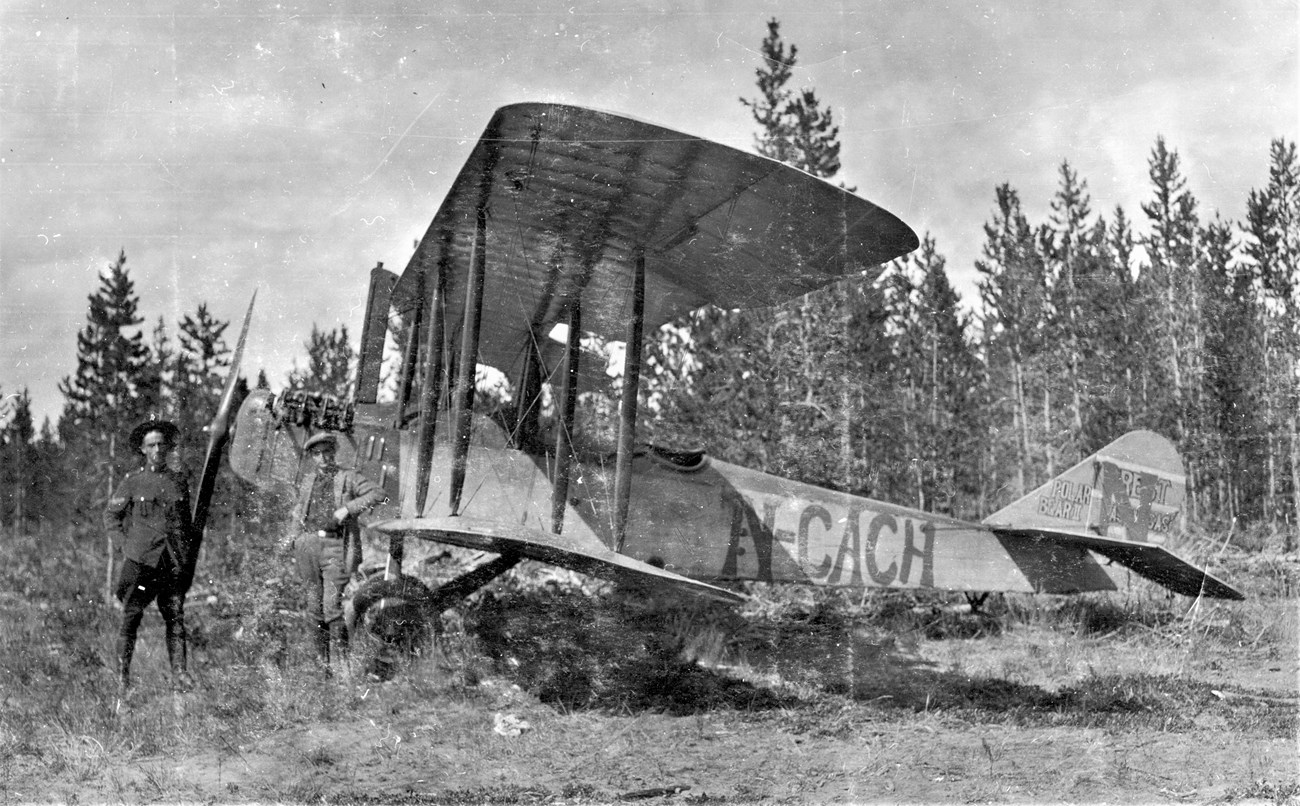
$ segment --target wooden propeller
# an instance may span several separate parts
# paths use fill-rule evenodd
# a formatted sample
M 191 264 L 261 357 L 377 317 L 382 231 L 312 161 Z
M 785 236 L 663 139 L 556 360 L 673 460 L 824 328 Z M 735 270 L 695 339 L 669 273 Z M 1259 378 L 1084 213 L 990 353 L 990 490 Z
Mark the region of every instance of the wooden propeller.
M 232 412 L 240 365 L 256 296 L 256 290 L 249 305 L 231 363 L 217 410 L 208 427 L 208 443 L 197 492 L 193 501 L 192 518 L 195 540 L 191 553 L 192 558 L 197 559 L 198 548 L 208 516 L 222 453 L 230 434 Z

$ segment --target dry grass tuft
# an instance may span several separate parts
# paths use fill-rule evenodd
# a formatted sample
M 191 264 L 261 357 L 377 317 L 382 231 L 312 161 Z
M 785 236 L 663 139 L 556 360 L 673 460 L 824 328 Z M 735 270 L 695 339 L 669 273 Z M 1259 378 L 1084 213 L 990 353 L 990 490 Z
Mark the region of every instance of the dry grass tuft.
M 704 721 L 768 728 L 783 742 L 843 740 L 883 755 L 887 737 L 904 730 L 1097 729 L 1112 735 L 1138 732 L 1181 733 L 1211 728 L 1265 741 L 1297 735 L 1296 692 L 1228 684 L 1236 657 L 1294 659 L 1300 626 L 1295 601 L 1275 596 L 1292 584 L 1288 558 L 1254 559 L 1259 590 L 1245 603 L 1192 602 L 1140 584 L 1121 594 L 1069 597 L 992 596 L 973 602 L 960 595 L 875 591 L 857 593 L 753 584 L 747 606 L 736 610 L 618 590 L 577 577 L 530 571 L 505 578 L 445 616 L 437 645 L 421 656 L 393 659 L 395 678 L 380 685 L 361 672 L 369 646 L 361 639 L 352 672 L 327 681 L 314 669 L 291 576 L 257 562 L 226 563 L 237 570 L 188 606 L 199 689 L 179 698 L 168 691 L 160 619 L 150 610 L 136 657 L 137 696 L 121 708 L 117 701 L 111 651 L 120 613 L 101 602 L 95 552 L 66 535 L 6 538 L 0 574 L 8 621 L 0 634 L 0 787 L 12 781 L 59 781 L 65 800 L 98 780 L 103 797 L 121 800 L 211 799 L 155 760 L 207 754 L 244 766 L 243 749 L 269 736 L 306 735 L 290 754 L 303 776 L 240 792 L 244 799 L 354 803 L 575 803 L 609 801 L 619 792 L 594 788 L 577 774 L 618 747 L 635 755 L 641 720 L 691 715 L 704 744 Z M 441 747 L 477 746 L 486 736 L 495 753 L 526 753 L 546 760 L 541 769 L 573 769 L 580 784 L 544 786 L 500 785 L 378 795 L 327 788 L 321 781 L 351 769 L 360 756 L 399 761 L 419 736 L 436 735 Z M 384 739 L 345 749 L 319 727 L 360 723 L 384 725 Z M 517 714 L 540 728 L 509 739 L 491 734 L 492 712 Z M 1295 783 L 1259 781 L 1234 797 L 1296 798 Z M 1129 773 L 1117 767 L 1088 773 L 1078 787 L 1109 786 Z M 995 774 L 1008 763 L 992 742 L 983 761 L 996 800 Z M 898 766 L 872 754 L 871 765 L 883 775 Z M 578 734 L 596 736 L 591 747 L 565 745 Z M 124 759 L 146 774 L 120 779 Z

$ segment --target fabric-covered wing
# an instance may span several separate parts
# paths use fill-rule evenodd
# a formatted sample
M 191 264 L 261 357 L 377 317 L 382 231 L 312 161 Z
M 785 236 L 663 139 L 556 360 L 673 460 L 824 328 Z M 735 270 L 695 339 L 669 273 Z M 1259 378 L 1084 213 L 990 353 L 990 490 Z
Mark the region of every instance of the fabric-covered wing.
M 499 108 L 474 148 L 402 276 L 394 299 L 416 300 L 421 274 L 432 279 L 440 262 L 446 266 L 447 323 L 454 329 L 461 321 L 478 213 L 486 214 L 486 280 L 479 361 L 511 374 L 530 339 L 544 338 L 552 323 L 563 321 L 572 302 L 581 297 L 584 330 L 622 341 L 632 306 L 630 288 L 637 254 L 646 259 L 646 334 L 683 312 L 711 303 L 727 308 L 763 306 L 790 299 L 852 273 L 870 270 L 917 247 L 916 234 L 891 213 L 819 179 L 774 161 L 626 117 L 564 105 L 521 104 Z
M 393 520 L 374 525 L 381 533 L 410 535 L 464 547 L 502 554 L 516 554 L 583 573 L 626 583 L 659 585 L 682 592 L 730 603 L 743 602 L 745 597 L 729 590 L 684 577 L 615 552 L 597 541 L 570 535 L 559 535 L 537 529 L 460 516 L 456 517 L 426 517 Z
M 1238 590 L 1207 572 L 1181 559 L 1160 545 L 1135 543 L 1125 540 L 1046 529 L 1012 529 L 995 527 L 992 531 L 1000 538 L 1026 541 L 1033 544 L 1062 542 L 1083 547 L 1121 564 L 1138 574 L 1180 594 L 1193 597 L 1204 596 L 1234 600 L 1244 600 L 1244 595 Z

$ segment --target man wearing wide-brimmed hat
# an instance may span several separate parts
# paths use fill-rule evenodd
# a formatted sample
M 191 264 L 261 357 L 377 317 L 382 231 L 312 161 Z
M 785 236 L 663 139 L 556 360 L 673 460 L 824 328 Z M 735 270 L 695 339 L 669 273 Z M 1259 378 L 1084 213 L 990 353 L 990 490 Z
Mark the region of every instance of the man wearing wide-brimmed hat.
M 129 444 L 144 456 L 144 467 L 127 475 L 108 501 L 103 523 L 122 548 L 123 563 L 116 591 L 117 598 L 124 604 L 124 614 L 117 642 L 120 682 L 123 691 L 131 686 L 130 668 L 138 629 L 147 606 L 155 600 L 165 626 L 166 643 L 174 688 L 183 691 L 194 684 L 187 670 L 187 639 L 183 615 L 187 568 L 192 568 L 194 541 L 189 490 L 185 476 L 168 465 L 168 456 L 177 444 L 178 430 L 170 421 L 152 420 L 140 424 L 130 433 Z
M 315 434 L 303 444 L 308 466 L 302 477 L 290 522 L 296 533 L 293 543 L 294 556 L 300 574 L 307 586 L 306 611 L 309 629 L 313 629 L 316 650 L 324 668 L 329 671 L 332 642 L 338 659 L 346 656 L 348 644 L 347 628 L 343 618 L 342 595 L 349 578 L 360 564 L 360 538 L 358 516 L 385 499 L 383 490 L 360 473 L 336 465 L 338 435 L 328 431 Z

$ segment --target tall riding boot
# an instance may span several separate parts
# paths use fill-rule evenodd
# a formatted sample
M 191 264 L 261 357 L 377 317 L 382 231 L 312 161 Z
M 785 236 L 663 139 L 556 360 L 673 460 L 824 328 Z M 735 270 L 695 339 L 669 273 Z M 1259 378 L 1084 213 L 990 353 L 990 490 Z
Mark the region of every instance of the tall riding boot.
M 350 638 L 346 623 L 342 619 L 338 619 L 330 624 L 330 633 L 331 639 L 335 652 L 336 659 L 347 659 L 350 650 L 349 639 Z
M 341 667 L 341 671 L 347 672 L 349 657 L 349 635 L 346 624 L 341 618 L 330 623 L 330 639 L 333 645 L 333 661 Z
M 328 622 L 318 622 L 314 638 L 316 651 L 319 662 L 328 677 L 330 674 L 330 644 L 331 640 L 330 627 Z
M 184 625 L 178 620 L 165 625 L 165 638 L 172 678 L 173 690 L 180 692 L 189 691 L 193 686 L 193 680 L 187 669 L 187 635 Z
M 134 650 L 135 638 L 119 635 L 116 644 L 116 650 L 118 662 L 119 678 L 119 688 L 121 693 L 125 693 L 131 686 L 130 668 Z

